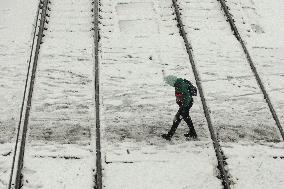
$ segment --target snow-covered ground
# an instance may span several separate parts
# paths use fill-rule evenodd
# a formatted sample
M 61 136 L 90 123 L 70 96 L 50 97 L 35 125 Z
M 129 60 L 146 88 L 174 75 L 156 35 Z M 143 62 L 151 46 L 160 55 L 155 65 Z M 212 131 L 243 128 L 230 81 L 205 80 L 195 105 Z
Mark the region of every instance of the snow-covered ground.
M 193 79 L 189 61 L 185 49 L 183 41 L 176 26 L 175 16 L 171 7 L 171 1 L 166 0 L 160 1 L 142 1 L 120 0 L 115 2 L 109 1 L 101 1 L 101 42 L 101 68 L 102 126 L 104 132 L 103 155 L 108 163 L 104 163 L 104 179 L 106 188 L 122 188 L 126 189 L 137 188 L 191 188 L 206 188 L 210 186 L 214 188 L 221 188 L 221 182 L 214 173 L 217 163 L 209 136 L 200 100 L 196 98 L 191 114 L 199 136 L 201 140 L 191 144 L 186 142 L 183 135 L 187 130 L 185 124 L 181 125 L 173 139 L 172 147 L 159 136 L 170 128 L 173 117 L 178 108 L 174 98 L 174 88 L 164 85 L 162 70 L 165 70 L 166 74 L 172 74 L 189 79 Z
M 87 0 L 82 1 L 70 0 L 63 1 L 52 1 L 49 22 L 41 50 L 34 93 L 33 104 L 30 118 L 28 143 L 26 148 L 24 172 L 24 177 L 25 181 L 24 188 L 31 188 L 40 186 L 44 188 L 92 188 L 93 184 L 94 175 L 92 171 L 94 167 L 94 162 L 93 146 L 91 136 L 92 129 L 94 125 L 93 78 L 93 60 L 92 55 L 93 43 L 92 32 L 91 1 Z M 42 150 L 54 153 L 54 157 L 61 156 L 79 156 L 79 159 L 52 159 L 43 153 Z M 68 144 L 77 144 L 78 150 L 64 150 L 74 146 L 64 145 L 58 145 L 63 143 Z M 58 172 L 57 178 L 54 175 L 54 171 Z M 48 184 L 48 179 L 53 185 Z
M 24 188 L 92 188 L 94 184 L 94 158 L 91 134 L 94 125 L 93 78 L 93 62 L 92 51 L 93 47 L 91 1 L 74 1 L 67 0 L 65 1 L 52 1 L 49 21 L 41 49 L 37 73 L 29 124 L 28 141 L 25 154 L 24 175 Z M 30 34 L 33 28 L 33 23 L 38 2 L 23 3 L 16 1 L 3 5 L 4 15 L 8 13 L 12 15 L 15 26 L 18 31 L 14 37 L 13 27 L 9 18 L 3 20 L 2 28 L 6 41 L 1 42 L 1 48 L 6 49 L 10 51 L 1 50 L 1 53 L 8 53 L 1 56 L 1 71 L 2 75 L 1 90 L 1 97 L 8 100 L 1 100 L 1 113 L 8 117 L 3 121 L 1 116 L 1 132 L 6 131 L 3 136 L 11 138 L 15 136 L 14 132 L 18 118 L 26 71 L 30 40 Z M 12 152 L 8 157 L 1 157 L 1 182 L 0 189 L 7 184 L 10 172 Z M 3 127 L 9 128 L 9 134 Z M 7 62 L 15 59 L 15 63 Z M 14 146 L 10 144 L 10 151 Z M 1 135 L 1 140 L 6 141 Z M 18 47 L 20 52 L 16 54 Z M 69 155 L 74 158 L 68 159 Z
M 167 130 L 171 125 L 171 121 L 179 106 L 175 105 L 174 92 L 174 88 L 165 85 L 162 74 L 162 70 L 165 70 L 166 74 L 172 74 L 189 79 L 193 79 L 187 54 L 184 48 L 183 41 L 178 32 L 171 7 L 171 1 L 146 1 L 142 3 L 141 1 L 122 1 L 115 2 L 107 1 L 102 2 L 100 15 L 102 17 L 100 26 L 101 30 L 101 84 L 103 107 L 102 115 L 105 127 L 105 135 L 108 142 L 121 141 L 125 138 L 132 139 L 138 142 L 145 141 L 149 143 L 161 142 L 159 135 Z M 208 138 L 208 133 L 201 104 L 198 97 L 192 111 L 193 121 L 197 128 L 199 136 Z M 181 127 L 182 132 L 186 132 L 187 128 L 184 126 Z M 175 137 L 180 138 L 180 133 Z
M 110 189 L 157 188 L 169 189 L 208 188 L 222 188 L 221 180 L 218 179 L 217 162 L 199 97 L 195 97 L 195 103 L 190 113 L 199 136 L 198 141 L 188 141 L 182 135 L 188 130 L 183 122 L 178 129 L 176 134 L 171 142 L 161 139 L 160 135 L 169 129 L 174 115 L 178 109 L 174 97 L 174 89 L 164 84 L 162 71 L 195 81 L 184 45 L 177 27 L 171 0 L 105 0 L 100 2 L 100 78 L 103 178 L 104 188 Z M 29 125 L 28 140 L 25 156 L 24 175 L 24 188 L 60 189 L 65 188 L 93 188 L 95 162 L 93 131 L 95 126 L 94 113 L 93 49 L 91 0 L 52 0 L 49 22 L 40 54 Z M 247 62 L 240 45 L 232 33 L 217 0 L 179 0 L 182 16 L 189 40 L 192 44 L 194 56 L 211 113 L 213 124 L 227 159 L 229 173 L 233 183 L 232 188 L 265 188 L 280 189 L 284 182 L 284 143 L 270 143 L 280 140 L 279 132 Z M 18 120 L 35 16 L 38 1 L 5 0 L 0 2 L 0 176 L 0 189 L 6 188 L 11 167 L 12 149 L 14 144 L 15 130 Z M 282 11 L 284 4 L 281 0 L 266 1 L 262 0 L 232 0 L 228 2 L 242 36 L 246 42 L 283 125 L 283 58 L 284 27 Z
M 25 78 L 28 65 L 27 63 L 30 52 L 33 28 L 36 13 L 37 3 L 32 0 L 25 2 L 18 0 L 12 0 L 10 1 L 6 0 L 0 2 L 0 72 L 0 115 L 1 113 L 0 122 L 0 142 L 10 141 L 19 117 L 19 112 L 23 94 Z
M 13 143 L 5 143 L 0 145 L 0 188 L 2 189 L 7 188 L 9 180 L 10 173 L 12 162 L 12 153 Z
M 187 0 L 189 1 L 179 1 L 183 20 L 190 40 L 192 44 L 194 55 L 204 88 L 211 112 L 214 126 L 219 138 L 223 141 L 222 145 L 228 164 L 229 171 L 234 188 L 280 188 L 284 181 L 283 177 L 284 175 L 283 169 L 284 163 L 282 159 L 284 146 L 283 143 L 272 145 L 267 141 L 281 141 L 278 129 L 265 102 L 258 86 L 248 64 L 244 53 L 239 43 L 232 33 L 218 2 L 213 0 L 211 1 Z M 268 67 L 271 84 L 272 83 L 279 85 L 274 85 L 274 90 L 270 90 L 269 92 L 278 111 L 281 121 L 283 122 L 283 112 L 281 108 L 284 100 L 281 86 L 281 62 L 283 55 L 283 48 L 279 44 L 276 51 L 270 51 L 278 62 L 274 64 L 270 60 L 262 63 L 262 67 Z M 251 44 L 263 43 L 268 44 L 276 38 L 267 36 L 267 42 L 265 38 L 252 39 Z M 259 22 L 264 22 L 263 25 L 273 24 L 269 18 L 265 17 L 268 11 L 264 11 L 264 14 Z M 281 30 L 275 30 L 270 27 L 272 36 L 283 36 L 283 25 Z M 242 4 L 242 6 L 238 6 L 240 12 L 254 9 Z M 232 12 L 235 18 L 242 15 L 231 7 Z M 274 3 L 270 4 L 270 16 L 272 12 Z M 234 1 L 232 4 L 237 5 L 242 3 Z M 277 18 L 282 14 L 279 13 L 273 16 Z M 254 22 L 249 17 L 246 22 Z M 264 72 L 260 72 L 262 77 L 266 77 Z M 279 159 L 274 160 L 272 153 Z M 274 9 L 281 10 L 281 5 L 277 9 L 274 5 Z M 241 143 L 225 143 L 238 141 Z M 245 31 L 242 26 L 242 36 Z M 264 57 L 263 54 L 258 54 L 259 57 Z M 253 31 L 257 34 L 251 36 L 257 36 L 258 31 Z M 270 3 L 263 2 L 263 6 Z M 241 1 L 247 3 L 252 1 Z M 259 13 L 263 10 L 259 8 Z M 278 150 L 274 150 L 276 145 Z M 263 78 L 265 83 L 267 79 Z
M 233 183 L 232 188 L 237 189 L 248 189 L 252 188 L 263 189 L 269 188 L 274 189 L 279 189 L 283 188 L 284 180 L 284 172 L 283 174 L 284 166 L 284 147 L 283 143 L 266 143 L 257 144 L 250 142 L 241 142 L 239 143 L 222 143 L 223 150 L 227 157 L 228 169 L 232 177 Z
M 233 34 L 229 25 L 224 16 L 224 14 L 220 9 L 220 4 L 215 0 L 208 1 L 206 0 L 187 0 L 185 1 L 179 1 L 181 10 L 182 16 L 188 36 L 192 44 L 197 67 L 200 73 L 205 93 L 212 116 L 213 124 L 220 139 L 224 141 L 255 140 L 265 140 L 272 141 L 279 140 L 280 134 L 267 105 L 259 88 L 241 47 L 239 43 Z
M 212 152 L 213 150 L 212 143 L 203 141 L 187 142 L 175 145 L 149 146 L 141 145 L 130 142 L 125 142 L 110 148 L 105 157 L 105 188 L 118 189 L 124 189 L 129 188 L 146 189 L 150 188 L 163 189 L 182 188 L 186 189 L 193 188 L 203 188 L 218 189 L 222 188 L 221 182 L 217 178 L 218 173 L 216 167 L 216 157 Z
M 0 1 L 0 112 L 1 116 L 0 117 L 0 188 L 2 189 L 7 184 L 11 168 L 12 151 L 15 133 L 15 129 L 17 125 L 24 88 L 24 83 L 28 65 L 27 63 L 30 51 L 31 45 L 33 25 L 35 21 L 37 2 L 30 0 L 25 1 L 17 0 L 6 0 L 4 1 Z
M 192 153 L 185 155 L 177 146 L 186 141 L 181 138 L 185 127 L 180 127 L 171 146 L 176 149 L 176 153 L 162 152 L 154 147 L 165 143 L 158 137 L 170 124 L 170 120 L 175 111 L 173 92 L 168 86 L 163 86 L 161 72 L 162 68 L 168 73 L 193 79 L 193 76 L 183 42 L 175 26 L 173 11 L 170 7 L 171 1 L 120 1 L 116 3 L 106 1 L 102 3 L 101 36 L 101 45 L 102 57 L 101 61 L 103 104 L 103 109 L 105 140 L 104 146 L 106 162 L 111 161 L 107 157 L 112 157 L 114 141 L 120 150 L 113 163 L 105 163 L 105 179 L 107 188 L 127 188 L 140 187 L 138 183 L 143 182 L 145 188 L 153 186 L 164 188 L 188 188 L 203 188 L 198 179 L 195 186 L 185 184 L 177 178 L 180 170 L 172 168 L 168 172 L 164 166 L 158 165 L 163 163 L 152 160 L 148 162 L 142 152 L 145 145 L 153 145 L 152 150 L 161 161 L 167 161 L 166 165 L 170 166 L 179 167 L 177 162 L 181 154 L 186 160 L 187 155 L 194 157 Z M 271 154 L 274 150 L 273 146 L 265 148 L 265 153 L 259 155 L 255 149 L 261 149 L 260 141 L 280 141 L 280 135 L 266 103 L 251 71 L 239 42 L 235 38 L 223 14 L 217 1 L 179 1 L 184 24 L 193 47 L 193 51 L 213 120 L 213 125 L 220 139 L 225 142 L 250 141 L 251 145 L 246 146 L 238 143 L 234 143 L 228 147 L 227 143 L 222 143 L 227 159 L 234 188 L 249 188 L 261 177 L 268 178 L 272 172 L 274 176 L 275 188 L 284 181 L 276 175 L 283 174 L 282 170 L 273 172 L 274 167 L 278 164 L 269 163 L 270 159 L 263 154 Z M 198 98 L 191 114 L 202 141 L 206 141 L 208 135 Z M 235 167 L 240 163 L 254 168 L 257 164 L 252 161 L 245 162 L 247 154 L 242 154 L 240 149 L 249 151 L 252 156 L 257 156 L 271 166 L 264 170 L 246 169 L 252 177 L 248 177 L 241 168 Z M 142 153 L 130 161 L 122 141 L 141 143 L 134 148 Z M 186 175 L 192 179 L 192 174 L 200 175 L 203 170 L 199 169 L 191 172 L 186 170 Z M 173 185 L 167 184 L 168 180 L 160 178 L 171 177 L 174 175 Z M 191 161 L 198 167 L 203 167 L 204 161 L 197 162 Z M 269 186 L 271 180 L 267 179 L 262 182 L 263 186 Z M 126 180 L 121 184 L 116 180 Z M 283 148 L 283 144 L 279 144 L 279 148 Z M 280 151 L 277 156 L 283 156 Z M 200 159 L 205 155 L 200 153 Z M 171 156 L 170 160 L 164 157 Z M 154 171 L 149 167 L 155 167 Z M 163 174 L 167 171 L 167 177 Z
M 248 1 L 244 0 L 239 0 L 235 1 L 229 0 L 228 3 L 237 25 L 243 38 L 246 42 L 252 57 L 270 96 L 275 109 L 279 117 L 282 127 L 284 124 L 284 63 L 283 65 L 284 57 L 284 12 L 283 14 L 284 6 L 283 0 L 276 0 L 270 1 L 268 4 L 266 0 L 252 0 Z
M 23 180 L 24 187 L 22 188 L 28 189 L 33 188 L 56 189 L 69 189 L 87 188 L 92 189 L 94 185 L 94 174 L 93 170 L 94 166 L 94 160 L 93 156 L 90 152 L 90 146 L 85 146 L 73 144 L 66 144 L 50 143 L 48 144 L 36 144 L 29 147 L 27 151 L 27 155 L 25 159 L 25 166 L 23 170 L 24 179 Z

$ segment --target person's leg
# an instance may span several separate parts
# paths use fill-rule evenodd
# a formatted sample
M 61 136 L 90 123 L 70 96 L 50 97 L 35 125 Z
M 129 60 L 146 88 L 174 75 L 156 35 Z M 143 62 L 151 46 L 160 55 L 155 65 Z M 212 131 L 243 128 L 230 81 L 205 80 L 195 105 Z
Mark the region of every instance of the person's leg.
M 185 135 L 186 137 L 190 137 L 188 136 L 196 138 L 197 136 L 195 129 L 193 125 L 193 123 L 190 116 L 189 115 L 189 111 L 193 104 L 193 102 L 191 102 L 188 107 L 183 108 L 183 112 L 182 110 L 181 114 L 184 120 L 187 124 L 189 129 L 189 132 L 186 134 Z
M 173 121 L 173 124 L 170 130 L 167 134 L 163 134 L 162 137 L 168 140 L 170 140 L 174 134 L 178 126 L 181 121 L 181 107 L 176 114 Z
M 174 118 L 172 127 L 171 128 L 169 132 L 168 133 L 168 134 L 171 138 L 174 134 L 178 126 L 182 119 L 181 116 L 181 108 L 180 108 Z
M 197 136 L 196 132 L 191 119 L 189 115 L 186 119 L 184 119 L 188 126 L 189 130 L 189 132 L 183 135 L 186 137 L 191 137 L 196 138 Z

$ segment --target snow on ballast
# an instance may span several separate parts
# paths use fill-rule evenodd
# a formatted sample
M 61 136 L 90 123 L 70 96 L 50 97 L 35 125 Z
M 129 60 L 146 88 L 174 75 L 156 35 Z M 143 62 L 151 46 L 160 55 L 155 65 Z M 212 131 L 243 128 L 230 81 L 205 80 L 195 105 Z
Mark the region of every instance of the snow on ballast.
M 230 23 L 232 29 L 236 38 L 237 38 L 241 45 L 245 54 L 252 71 L 254 74 L 256 80 L 263 94 L 265 100 L 268 105 L 270 111 L 275 121 L 283 140 L 284 140 L 284 132 L 282 127 L 278 116 L 275 110 L 270 98 L 264 85 L 262 80 L 261 79 L 257 69 L 244 42 L 236 26 L 232 17 L 231 13 L 230 13 L 225 1 L 223 0 L 218 0 L 221 4 L 222 8 L 224 11 L 229 23 Z
M 274 157 L 282 157 L 283 153 L 278 148 L 283 148 L 283 144 L 279 143 L 281 136 L 276 126 L 270 111 L 263 96 L 262 92 L 257 83 L 249 65 L 246 61 L 246 55 L 243 51 L 242 47 L 234 36 L 229 24 L 227 23 L 219 4 L 218 1 L 201 1 L 189 0 L 187 1 L 179 1 L 183 21 L 191 43 L 203 85 L 204 89 L 211 113 L 214 126 L 220 140 L 222 148 L 227 159 L 227 167 L 231 173 L 232 187 L 237 188 L 252 188 L 250 187 L 263 188 L 268 187 L 271 183 L 269 179 L 273 180 L 274 186 L 280 186 L 283 181 L 280 171 L 284 164 L 280 161 L 276 162 L 269 154 L 275 154 Z M 264 161 L 265 166 L 260 168 L 259 161 Z M 263 149 L 264 153 L 258 153 L 258 149 Z M 244 10 L 247 7 L 243 6 Z M 267 146 L 266 149 L 263 145 Z
M 275 110 L 276 111 L 282 126 L 284 125 L 284 99 L 283 95 L 284 83 L 283 75 L 284 66 L 283 62 L 284 58 L 284 30 L 283 15 L 282 11 L 284 7 L 283 1 L 279 0 L 272 1 L 268 3 L 264 0 L 254 1 L 247 1 L 239 0 L 237 1 L 227 1 L 227 6 L 229 7 L 237 28 L 248 49 L 253 59 L 262 81 L 266 89 Z
M 48 8 L 50 16 L 46 26 L 45 36 L 39 52 L 40 39 L 38 42 L 37 50 L 35 53 L 35 60 L 38 55 L 38 68 L 31 81 L 34 81 L 34 87 L 30 87 L 33 91 L 33 99 L 28 100 L 27 107 L 31 109 L 29 123 L 27 127 L 27 141 L 25 145 L 25 156 L 23 159 L 23 164 L 18 164 L 22 168 L 20 178 L 22 182 L 16 185 L 16 188 L 61 188 L 65 187 L 72 188 L 93 188 L 94 184 L 93 177 L 94 161 L 92 132 L 95 114 L 93 109 L 94 103 L 93 95 L 94 91 L 93 84 L 93 60 L 92 56 L 93 42 L 91 27 L 92 27 L 92 21 L 91 2 L 87 0 L 85 1 L 52 1 Z M 43 1 L 45 6 L 48 1 Z M 38 39 L 42 36 L 39 32 Z M 28 119 L 26 116 L 25 120 L 26 124 Z M 40 26 L 40 31 L 44 27 Z M 43 19 L 40 20 L 44 23 Z
M 213 127 L 210 114 L 208 108 L 206 100 L 204 94 L 201 82 L 199 81 L 201 80 L 198 71 L 196 67 L 196 64 L 193 57 L 193 51 L 192 47 L 187 38 L 186 31 L 185 33 L 184 27 L 179 9 L 179 7 L 176 0 L 172 0 L 173 4 L 179 29 L 180 30 L 180 34 L 184 40 L 184 41 L 186 48 L 194 74 L 196 82 L 200 96 L 202 103 L 205 115 L 213 144 L 218 162 L 218 168 L 220 171 L 221 177 L 223 181 L 222 183 L 223 183 L 225 189 L 231 189 L 230 185 L 229 174 L 228 170 L 224 166 L 227 165 L 223 152 L 219 143 L 217 139 L 216 134 Z
M 48 9 L 48 5 L 49 1 L 45 0 L 46 1 L 40 1 L 39 4 L 36 16 L 36 22 L 34 32 L 32 45 L 28 68 L 27 75 L 24 92 L 23 100 L 20 113 L 19 124 L 18 124 L 16 140 L 14 151 L 13 159 L 8 188 L 10 189 L 12 186 L 12 181 L 14 172 L 14 168 L 16 170 L 15 175 L 15 188 L 18 189 L 22 187 L 22 177 L 23 177 L 22 173 L 26 142 L 28 126 L 29 119 L 31 106 L 34 87 L 36 73 L 38 61 L 39 53 L 40 46 L 43 40 L 44 35 L 45 25 L 48 21 L 47 22 L 48 12 L 47 14 Z M 25 114 L 22 129 L 21 127 L 21 123 L 23 114 Z M 37 26 L 38 18 L 40 22 L 38 32 L 37 30 Z M 19 138 L 21 134 L 20 145 L 18 147 Z M 35 42 L 36 31 L 37 33 L 37 38 L 36 43 Z M 18 157 L 16 165 L 16 157 Z M 33 56 L 33 50 L 35 51 Z M 29 88 L 28 85 L 28 80 L 29 82 Z M 33 57 L 33 62 L 31 61 Z M 26 104 L 24 103 L 26 99 Z M 39 19 L 39 15 L 41 15 L 40 17 Z M 25 107 L 25 112 L 24 110 Z
M 173 74 L 179 77 L 186 78 L 194 82 L 194 77 L 182 39 L 176 26 L 175 14 L 170 0 L 156 1 L 120 0 L 115 2 L 111 1 L 101 1 L 100 12 L 100 73 L 100 92 L 102 100 L 101 117 L 103 172 L 103 185 L 107 188 L 115 189 L 122 188 L 164 188 L 206 188 L 222 188 L 221 182 L 218 178 L 217 161 L 213 149 L 199 97 L 195 98 L 195 103 L 191 111 L 191 116 L 201 141 L 187 142 L 183 135 L 188 129 L 184 125 L 180 125 L 170 143 L 162 139 L 161 135 L 171 126 L 173 117 L 177 108 L 174 101 L 174 90 L 164 84 L 162 70 L 165 70 L 166 74 Z
M 259 141 L 263 140 L 270 141 L 279 141 L 280 137 L 272 116 L 255 79 L 250 67 L 247 63 L 246 56 L 238 42 L 232 33 L 230 27 L 224 18 L 218 2 L 212 1 L 203 1 L 190 0 L 186 1 L 179 1 L 186 32 L 190 34 L 189 39 L 193 47 L 198 70 L 201 76 L 201 81 L 204 85 L 205 93 L 211 113 L 213 124 L 220 140 L 225 141 L 237 141 L 244 140 Z
M 15 144 L 15 140 L 21 104 L 25 82 L 26 72 L 28 67 L 28 63 L 31 47 L 33 35 L 33 31 L 35 19 L 34 18 L 37 11 L 37 4 L 39 3 L 29 0 L 24 2 L 17 0 L 12 0 L 10 1 L 1 1 L 0 4 L 0 79 L 0 114 L 1 112 L 0 122 L 0 188 L 7 188 L 9 184 L 9 180 L 13 158 L 13 151 Z
M 224 11 L 227 7 L 226 14 L 227 18 L 231 17 L 230 21 L 231 27 L 242 47 L 257 81 L 259 86 L 268 105 L 272 115 L 283 139 L 283 123 L 284 119 L 283 108 L 283 74 L 282 75 L 283 66 L 281 62 L 283 58 L 283 22 L 281 18 L 284 5 L 283 1 L 278 0 L 269 2 L 263 0 L 255 1 L 248 1 L 238 0 L 233 2 L 220 0 Z M 281 188 L 284 182 L 283 175 L 284 162 L 280 158 L 284 156 L 283 148 L 284 150 L 283 142 L 278 143 L 262 142 L 260 145 L 252 144 L 229 144 L 224 148 L 225 152 L 229 157 L 229 168 L 238 181 L 234 188 L 251 188 L 252 186 L 256 188 Z M 233 147 L 234 151 L 231 150 Z
M 96 123 L 96 130 L 95 134 L 96 142 L 96 159 L 95 188 L 98 189 L 102 189 L 103 187 L 102 165 L 101 148 L 101 134 L 100 113 L 100 88 L 99 67 L 99 26 L 98 28 L 99 22 L 99 0 L 95 0 L 91 3 L 94 5 L 92 10 L 94 19 L 93 24 L 94 22 L 94 29 L 93 27 L 94 33 L 94 62 L 95 86 L 95 105 L 96 113 L 95 111 Z

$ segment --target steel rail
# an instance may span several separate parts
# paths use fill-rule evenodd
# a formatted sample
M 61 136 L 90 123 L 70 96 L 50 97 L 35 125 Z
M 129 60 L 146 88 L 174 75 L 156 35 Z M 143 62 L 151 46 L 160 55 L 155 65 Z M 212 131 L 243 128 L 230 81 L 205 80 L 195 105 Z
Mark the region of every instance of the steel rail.
M 21 107 L 19 120 L 17 128 L 16 142 L 15 144 L 13 157 L 12 161 L 12 165 L 10 175 L 8 187 L 8 189 L 11 189 L 12 182 L 13 178 L 15 163 L 16 156 L 18 148 L 18 144 L 21 127 L 23 112 L 25 101 L 27 88 L 30 72 L 32 57 L 33 54 L 35 41 L 37 28 L 38 25 L 39 13 L 41 9 L 41 1 L 39 1 L 39 3 L 36 15 L 33 36 L 31 48 L 31 50 L 28 62 L 28 66 L 27 71 L 25 84 L 23 96 Z
M 284 140 L 284 132 L 279 119 L 275 110 L 272 104 L 269 96 L 261 79 L 255 66 L 247 48 L 236 26 L 232 17 L 232 15 L 229 11 L 228 7 L 225 2 L 224 0 L 216 0 L 219 1 L 224 12 L 231 27 L 232 31 L 233 31 L 235 36 L 240 43 L 246 56 L 248 62 L 254 75 L 257 82 L 260 88 L 269 107 L 271 113 L 279 130 L 283 140 Z
M 208 107 L 204 94 L 201 81 L 193 56 L 192 48 L 188 40 L 180 14 L 179 9 L 179 7 L 177 3 L 177 0 L 172 0 L 173 5 L 175 12 L 178 25 L 180 31 L 180 35 L 181 35 L 184 41 L 188 56 L 189 56 L 190 61 L 196 82 L 197 87 L 200 95 L 204 112 L 206 118 L 212 141 L 213 141 L 213 145 L 216 155 L 218 163 L 218 168 L 220 171 L 223 182 L 224 188 L 226 189 L 230 189 L 230 182 L 228 176 L 228 172 L 225 168 L 225 159 L 221 152 L 222 152 L 221 146 L 220 145 L 218 141 L 214 130 L 213 127 Z
M 95 111 L 96 119 L 96 174 L 95 178 L 96 182 L 95 188 L 98 189 L 102 189 L 103 187 L 102 180 L 102 165 L 101 150 L 101 146 L 100 119 L 100 94 L 99 65 L 99 0 L 95 0 L 93 1 L 94 5 L 93 9 L 94 17 L 94 21 L 93 19 L 94 27 L 94 57 L 94 64 L 95 84 L 95 103 L 96 113 Z
M 25 149 L 27 133 L 29 117 L 30 113 L 32 99 L 33 91 L 35 80 L 36 73 L 40 46 L 42 42 L 43 35 L 45 28 L 44 28 L 46 20 L 47 8 L 49 1 L 50 0 L 43 0 L 43 4 L 42 9 L 40 22 L 36 47 L 35 52 L 30 82 L 28 96 L 25 114 L 23 129 L 22 134 L 21 142 L 18 160 L 17 168 L 17 172 L 15 180 L 15 189 L 20 189 L 22 184 L 22 172 L 23 164 Z

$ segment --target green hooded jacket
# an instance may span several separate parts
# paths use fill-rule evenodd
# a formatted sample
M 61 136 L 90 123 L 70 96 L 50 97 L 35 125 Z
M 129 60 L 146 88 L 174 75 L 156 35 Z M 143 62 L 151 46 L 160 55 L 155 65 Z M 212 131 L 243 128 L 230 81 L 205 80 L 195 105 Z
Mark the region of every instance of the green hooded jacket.
M 189 106 L 190 103 L 192 99 L 192 97 L 189 92 L 188 89 L 188 85 L 183 79 L 179 78 L 178 78 L 175 83 L 174 85 L 175 89 L 176 97 L 178 93 L 181 93 L 182 95 L 182 106 L 185 107 Z
M 181 78 L 177 78 L 176 76 L 168 75 L 170 76 L 166 76 L 165 79 L 166 83 L 173 87 L 175 87 L 175 93 L 176 97 L 180 94 L 181 94 L 182 102 L 181 106 L 183 107 L 187 107 L 193 99 L 188 90 L 188 84 Z

